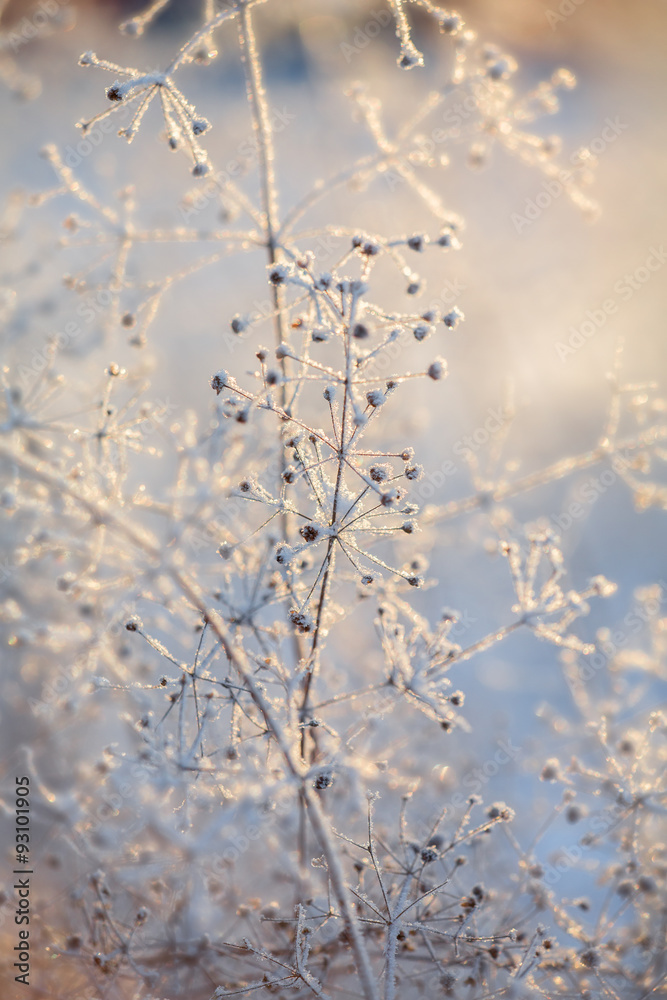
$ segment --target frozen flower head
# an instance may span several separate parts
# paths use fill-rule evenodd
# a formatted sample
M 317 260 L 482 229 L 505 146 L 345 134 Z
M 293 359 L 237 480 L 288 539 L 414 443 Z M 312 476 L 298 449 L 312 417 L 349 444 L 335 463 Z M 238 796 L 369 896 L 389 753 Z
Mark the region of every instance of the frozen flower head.
M 443 321 L 446 327 L 454 330 L 465 317 L 461 310 L 455 306 L 448 313 L 443 316 Z
M 168 73 L 155 71 L 144 73 L 132 68 L 120 66 L 97 57 L 95 53 L 88 51 L 79 58 L 79 66 L 92 67 L 116 73 L 121 79 L 117 79 L 106 88 L 106 97 L 113 107 L 79 124 L 84 134 L 89 132 L 96 124 L 121 107 L 133 106 L 133 114 L 129 124 L 120 128 L 119 133 L 130 142 L 135 138 L 148 107 L 155 98 L 159 98 L 169 147 L 173 150 L 183 147 L 188 150 L 193 161 L 192 173 L 198 177 L 204 176 L 211 170 L 206 152 L 199 143 L 199 137 L 208 131 L 211 122 L 197 113 L 178 88 Z
M 286 264 L 274 264 L 269 267 L 268 272 L 268 278 L 270 283 L 275 286 L 282 285 L 288 280 L 291 274 L 291 268 Z
M 389 478 L 392 472 L 391 468 L 392 467 L 385 463 L 386 464 L 377 464 L 370 467 L 369 474 L 372 480 L 377 483 L 383 482 Z
M 212 388 L 213 388 L 217 395 L 219 395 L 221 391 L 230 385 L 231 378 L 228 372 L 223 369 L 221 369 L 213 375 L 210 382 Z
M 442 358 L 437 358 L 428 366 L 427 373 L 432 380 L 437 381 L 441 380 L 447 373 L 447 362 Z
M 369 405 L 373 408 L 378 408 L 385 402 L 386 398 L 385 394 L 380 389 L 374 389 L 366 392 L 366 399 Z
M 290 612 L 289 616 L 292 623 L 299 632 L 304 633 L 308 633 L 312 631 L 314 624 L 314 619 L 308 614 L 294 607 Z

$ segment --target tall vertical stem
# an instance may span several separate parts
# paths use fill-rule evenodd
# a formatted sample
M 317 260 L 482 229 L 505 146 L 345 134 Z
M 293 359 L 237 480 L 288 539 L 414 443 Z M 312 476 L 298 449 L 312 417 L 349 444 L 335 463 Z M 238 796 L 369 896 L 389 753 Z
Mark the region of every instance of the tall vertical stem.
M 275 156 L 269 113 L 263 81 L 261 61 L 258 54 L 251 13 L 247 4 L 241 3 L 239 13 L 239 36 L 242 61 L 245 74 L 247 94 L 257 141 L 261 204 L 265 222 L 265 238 L 270 265 L 278 263 L 280 251 L 275 239 L 279 228 L 279 215 L 277 189 L 274 167 Z M 285 299 L 284 290 L 280 284 L 273 284 L 272 290 L 276 347 L 282 345 L 287 340 Z M 299 841 L 301 865 L 305 868 L 307 849 L 306 818 L 307 803 L 304 794 L 299 794 L 300 829 Z M 287 359 L 281 358 L 280 406 L 284 411 L 287 407 Z M 282 427 L 278 427 L 281 477 L 288 464 Z M 291 520 L 287 512 L 281 514 L 282 535 L 286 544 L 290 543 L 292 532 Z M 304 653 L 300 636 L 294 630 L 292 639 L 296 665 L 303 661 Z M 305 755 L 305 744 L 302 739 L 301 753 Z
M 242 61 L 245 74 L 247 94 L 257 141 L 260 182 L 260 193 L 262 209 L 265 219 L 265 229 L 266 243 L 270 264 L 277 264 L 279 253 L 275 238 L 279 228 L 277 188 L 275 178 L 274 163 L 275 157 L 269 113 L 262 77 L 262 70 L 255 39 L 251 13 L 247 4 L 242 3 L 239 12 L 239 33 Z M 275 315 L 274 321 L 277 347 L 286 340 L 284 301 L 283 289 L 278 285 L 273 285 L 273 296 Z M 281 387 L 281 407 L 286 403 L 286 388 L 284 382 Z M 281 359 L 281 364 L 285 367 L 285 359 Z
M 241 55 L 245 76 L 248 101 L 250 107 L 257 144 L 261 204 L 264 217 L 266 246 L 270 265 L 277 264 L 279 257 L 279 249 L 275 239 L 279 228 L 277 185 L 275 180 L 273 139 L 268 106 L 262 76 L 261 62 L 258 54 L 251 13 L 247 3 L 241 3 L 239 9 L 239 35 Z M 280 285 L 274 284 L 272 290 L 276 347 L 282 345 L 287 339 L 284 289 Z M 280 361 L 283 378 L 279 388 L 281 409 L 286 409 L 287 387 L 286 383 L 287 363 L 284 357 Z M 281 520 L 284 542 L 289 543 L 291 532 L 290 520 L 287 513 L 282 513 Z M 279 444 L 282 475 L 288 463 L 281 428 L 279 428 Z M 296 636 L 295 647 L 298 662 L 301 658 L 301 646 Z

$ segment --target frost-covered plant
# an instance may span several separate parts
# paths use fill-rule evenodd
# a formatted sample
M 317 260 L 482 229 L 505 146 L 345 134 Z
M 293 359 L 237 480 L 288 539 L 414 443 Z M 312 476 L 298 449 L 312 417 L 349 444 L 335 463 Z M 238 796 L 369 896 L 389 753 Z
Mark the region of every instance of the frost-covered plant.
M 122 136 L 133 142 L 151 102 L 160 105 L 168 148 L 184 151 L 197 184 L 184 197 L 177 226 L 144 224 L 132 190 L 94 191 L 54 145 L 44 149 L 56 186 L 32 198 L 35 208 L 57 198 L 66 206 L 64 248 L 80 265 L 65 283 L 88 304 L 98 339 L 83 343 L 75 323 L 26 365 L 20 358 L 21 305 L 5 285 L 6 337 L 0 449 L 4 472 L 0 503 L 15 546 L 5 562 L 8 595 L 1 609 L 24 687 L 8 686 L 8 700 L 19 708 L 29 685 L 35 722 L 22 766 L 33 782 L 36 819 L 52 825 L 50 856 L 70 887 L 57 907 L 41 904 L 33 972 L 54 995 L 169 998 L 243 995 L 405 997 L 648 997 L 664 986 L 664 887 L 667 859 L 657 831 L 665 812 L 665 719 L 650 706 L 652 677 L 665 679 L 664 631 L 658 590 L 638 597 L 653 646 L 642 653 L 612 648 L 604 671 L 623 680 L 593 702 L 584 671 L 599 647 L 579 635 L 577 621 L 616 587 L 600 575 L 572 583 L 554 527 L 540 519 L 522 524 L 511 500 L 598 464 L 611 464 L 641 507 L 664 507 L 665 411 L 652 386 L 626 385 L 614 368 L 609 413 L 598 446 L 521 477 L 498 465 L 483 472 L 470 452 L 472 495 L 423 511 L 421 485 L 429 473 L 410 441 L 406 411 L 415 379 L 428 399 L 447 391 L 447 347 L 464 317 L 458 306 L 432 307 L 414 260 L 439 269 L 460 246 L 464 222 L 444 202 L 441 177 L 460 146 L 474 166 L 499 146 L 548 177 L 559 176 L 559 140 L 531 131 L 538 116 L 558 110 L 558 91 L 575 85 L 564 69 L 521 97 L 514 88 L 515 60 L 428 0 L 390 1 L 401 70 L 422 69 L 425 59 L 413 40 L 410 17 L 419 12 L 449 48 L 450 63 L 403 122 L 392 120 L 367 85 L 354 84 L 348 96 L 374 147 L 311 186 L 289 209 L 282 206 L 271 113 L 253 21 L 279 6 L 264 0 L 205 1 L 202 23 L 163 70 L 126 68 L 87 51 L 79 64 L 109 73 L 105 109 L 80 125 L 84 135 L 123 110 Z M 556 647 L 585 727 L 570 722 L 573 762 L 541 761 L 542 779 L 566 786 L 550 821 L 530 833 L 510 802 L 483 801 L 457 769 L 447 741 L 471 730 L 457 665 L 492 652 L 516 631 Z M 109 363 L 91 389 L 91 368 L 127 334 L 133 347 L 150 350 L 165 298 L 189 278 L 243 253 L 270 290 L 268 309 L 220 301 L 229 323 L 209 372 L 213 414 L 202 421 L 170 403 L 150 403 L 145 366 Z M 487 556 L 505 564 L 515 602 L 477 638 L 449 608 L 434 617 L 415 595 L 435 583 L 426 555 L 440 524 L 484 511 L 493 537 Z M 236 31 L 254 138 L 244 183 L 217 169 L 202 137 L 225 124 L 225 107 L 201 115 L 175 81 L 187 64 L 216 61 L 216 37 Z M 356 225 L 352 196 L 380 185 L 385 203 L 410 194 L 422 227 L 407 232 Z M 571 898 L 557 888 L 594 852 L 608 852 L 607 895 Z M 438 132 L 436 158 L 422 138 L 457 93 L 474 109 L 464 126 Z M 149 278 L 140 262 L 165 244 L 192 246 L 203 255 Z M 539 855 L 546 834 L 562 821 L 589 827 L 557 860 Z M 590 157 L 583 151 L 566 189 L 586 212 Z M 159 0 L 121 26 L 127 36 L 140 36 L 169 0 Z M 47 773 L 42 745 L 54 746 L 74 770 L 74 780 Z M 544 707 L 543 718 L 561 735 L 567 723 Z M 638 706 L 632 725 L 624 718 L 625 695 Z M 351 194 L 347 212 L 336 198 L 341 189 Z M 285 170 L 302 170 L 297 150 Z

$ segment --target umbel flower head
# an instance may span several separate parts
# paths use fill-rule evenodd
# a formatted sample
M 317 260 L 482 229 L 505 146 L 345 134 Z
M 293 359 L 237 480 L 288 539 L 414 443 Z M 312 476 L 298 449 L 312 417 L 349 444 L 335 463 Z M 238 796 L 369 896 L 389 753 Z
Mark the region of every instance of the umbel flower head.
M 186 146 L 194 162 L 193 171 L 194 176 L 204 176 L 210 169 L 207 155 L 198 140 L 210 127 L 210 122 L 196 112 L 166 72 L 142 73 L 136 69 L 125 67 L 100 59 L 91 51 L 80 56 L 79 65 L 86 67 L 95 67 L 115 73 L 120 77 L 107 88 L 106 95 L 112 106 L 90 119 L 78 123 L 84 134 L 96 124 L 122 107 L 133 106 L 133 114 L 129 124 L 121 128 L 118 134 L 131 142 L 136 135 L 146 112 L 152 101 L 157 97 L 160 103 L 169 147 L 174 150 Z

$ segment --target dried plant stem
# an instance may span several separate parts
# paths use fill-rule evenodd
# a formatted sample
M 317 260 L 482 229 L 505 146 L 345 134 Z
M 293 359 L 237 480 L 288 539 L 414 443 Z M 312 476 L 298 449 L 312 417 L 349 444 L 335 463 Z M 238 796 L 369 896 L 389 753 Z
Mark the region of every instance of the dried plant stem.
M 268 109 L 262 75 L 262 67 L 257 48 L 251 13 L 245 2 L 241 7 L 238 27 L 242 61 L 245 74 L 247 95 L 257 141 L 261 202 L 264 220 L 266 244 L 270 266 L 278 262 L 280 253 L 276 238 L 279 228 L 277 190 L 274 167 L 275 156 Z M 273 283 L 272 290 L 275 338 L 277 348 L 287 341 L 285 297 L 283 287 Z M 301 788 L 298 798 L 299 818 L 299 853 L 301 866 L 305 869 L 307 850 L 307 797 Z M 279 361 L 283 378 L 279 390 L 280 407 L 284 411 L 287 405 L 287 360 L 282 356 Z M 280 516 L 283 541 L 289 545 L 293 534 L 292 518 L 286 510 Z M 281 478 L 288 465 L 285 443 L 281 424 L 278 428 Z M 296 664 L 303 660 L 304 652 L 299 634 L 294 630 L 292 640 Z M 305 759 L 306 730 L 302 730 L 301 745 L 301 757 Z M 309 685 L 309 673 L 304 684 Z
M 277 188 L 274 167 L 275 157 L 269 113 L 262 76 L 261 62 L 258 54 L 251 13 L 247 4 L 240 4 L 239 37 L 249 105 L 257 141 L 261 204 L 264 218 L 266 244 L 270 264 L 278 263 L 279 253 L 277 235 L 279 228 Z M 276 343 L 279 347 L 286 341 L 284 295 L 281 286 L 273 285 Z M 284 383 L 281 387 L 281 406 L 285 409 L 286 391 Z M 280 359 L 284 371 L 285 359 Z
M 525 493 L 558 480 L 571 473 L 592 467 L 623 452 L 636 452 L 667 437 L 667 430 L 652 428 L 619 442 L 612 448 L 604 444 L 575 457 L 560 460 L 542 469 L 511 482 L 501 483 L 488 494 L 476 494 L 446 504 L 435 514 L 435 520 L 448 520 L 482 507 L 490 500 L 497 503 Z
M 274 163 L 275 157 L 269 113 L 263 81 L 261 61 L 259 57 L 249 4 L 241 3 L 239 11 L 239 37 L 242 61 L 245 75 L 247 95 L 257 141 L 260 194 L 263 215 L 265 239 L 270 266 L 278 262 L 280 252 L 276 236 L 279 228 L 277 186 L 275 178 Z M 272 290 L 275 336 L 277 348 L 287 341 L 285 297 L 283 288 L 274 283 Z M 284 411 L 287 405 L 287 360 L 282 356 L 279 361 L 283 378 L 279 391 L 280 408 Z M 284 510 L 280 516 L 283 539 L 289 545 L 293 533 L 290 514 Z M 288 464 L 282 426 L 278 426 L 281 478 Z M 293 644 L 297 664 L 304 657 L 299 635 L 294 632 Z
M 355 914 L 350 902 L 341 862 L 328 821 L 323 812 L 316 794 L 304 779 L 302 762 L 293 752 L 291 739 L 277 718 L 261 686 L 256 683 L 252 662 L 230 633 L 223 617 L 211 606 L 197 583 L 179 567 L 165 562 L 160 546 L 146 533 L 138 531 L 103 505 L 86 497 L 60 476 L 0 444 L 0 459 L 16 466 L 58 495 L 67 496 L 88 513 L 96 525 L 104 525 L 163 567 L 182 593 L 202 615 L 220 642 L 228 658 L 248 689 L 279 749 L 292 778 L 299 783 L 300 797 L 307 807 L 306 812 L 318 843 L 326 859 L 329 878 L 333 887 L 356 961 L 364 997 L 368 1000 L 379 1000 L 368 953 Z
M 402 924 L 401 918 L 412 881 L 411 876 L 406 876 L 396 906 L 396 915 L 391 918 L 387 928 L 387 942 L 385 952 L 385 1000 L 395 1000 L 397 975 L 396 962 L 396 954 L 398 943 L 398 937 Z

